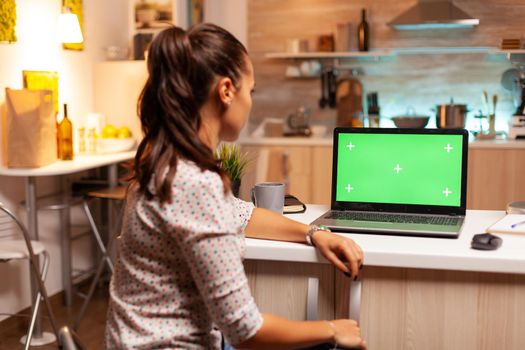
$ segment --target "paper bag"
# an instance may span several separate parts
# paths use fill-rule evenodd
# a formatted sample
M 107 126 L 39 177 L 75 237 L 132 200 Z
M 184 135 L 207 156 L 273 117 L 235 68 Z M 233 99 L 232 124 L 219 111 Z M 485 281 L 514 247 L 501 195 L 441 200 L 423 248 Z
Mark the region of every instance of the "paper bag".
M 7 167 L 40 167 L 51 163 L 57 161 L 57 137 L 56 124 L 53 105 L 52 92 L 48 90 L 15 90 L 6 88 L 7 124 Z
M 3 167 L 7 167 L 7 109 L 5 103 L 0 105 L 0 165 Z

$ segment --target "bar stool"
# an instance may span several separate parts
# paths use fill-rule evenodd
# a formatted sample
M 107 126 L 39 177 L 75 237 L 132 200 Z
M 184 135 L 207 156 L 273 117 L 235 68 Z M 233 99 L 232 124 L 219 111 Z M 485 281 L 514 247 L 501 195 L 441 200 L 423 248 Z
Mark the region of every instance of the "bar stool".
M 83 207 L 89 222 L 93 236 L 100 253 L 100 258 L 97 265 L 96 271 L 80 311 L 74 324 L 73 329 L 77 330 L 84 315 L 97 285 L 99 281 L 105 266 L 113 273 L 113 261 L 111 255 L 111 251 L 113 242 L 120 230 L 122 218 L 122 211 L 126 196 L 127 186 L 118 186 L 116 187 L 110 187 L 98 190 L 91 191 L 85 194 L 83 201 Z M 110 203 L 120 203 L 121 205 L 117 219 L 115 229 L 109 228 L 108 235 L 107 244 L 104 244 L 99 228 L 94 218 L 88 202 L 95 199 L 104 200 Z

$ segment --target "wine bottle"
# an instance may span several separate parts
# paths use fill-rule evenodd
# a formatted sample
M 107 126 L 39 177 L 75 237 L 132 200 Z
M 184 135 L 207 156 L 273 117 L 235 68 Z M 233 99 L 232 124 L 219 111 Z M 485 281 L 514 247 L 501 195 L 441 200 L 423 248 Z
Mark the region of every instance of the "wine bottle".
M 68 117 L 67 104 L 64 104 L 64 116 L 59 126 L 59 130 L 60 148 L 59 154 L 61 155 L 60 160 L 73 160 L 73 128 L 72 123 Z
M 358 45 L 359 51 L 368 51 L 369 49 L 369 28 L 368 24 L 366 20 L 366 9 L 362 9 L 361 16 L 361 21 L 358 26 Z
M 56 136 L 57 155 L 58 160 L 59 159 L 61 159 L 61 155 L 60 136 L 60 124 L 58 121 L 58 112 L 55 112 L 55 118 Z

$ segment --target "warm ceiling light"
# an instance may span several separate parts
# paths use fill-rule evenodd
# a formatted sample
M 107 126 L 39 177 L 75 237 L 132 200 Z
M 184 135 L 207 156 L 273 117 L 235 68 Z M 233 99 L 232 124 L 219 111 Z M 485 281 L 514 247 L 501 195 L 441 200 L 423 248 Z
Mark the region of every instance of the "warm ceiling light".
M 64 12 L 59 15 L 58 29 L 59 31 L 59 38 L 61 43 L 83 43 L 83 37 L 78 18 L 76 14 L 71 13 L 71 11 L 68 7 L 64 7 Z

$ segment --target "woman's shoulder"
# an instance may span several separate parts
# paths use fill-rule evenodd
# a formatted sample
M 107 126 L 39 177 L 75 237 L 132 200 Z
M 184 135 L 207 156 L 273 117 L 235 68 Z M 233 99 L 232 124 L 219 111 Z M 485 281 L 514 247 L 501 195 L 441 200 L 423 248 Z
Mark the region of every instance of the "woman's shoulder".
M 193 187 L 197 186 L 206 188 L 217 189 L 223 193 L 223 183 L 219 174 L 209 170 L 203 170 L 191 161 L 182 159 L 178 161 L 176 173 L 173 183 L 173 187 Z

